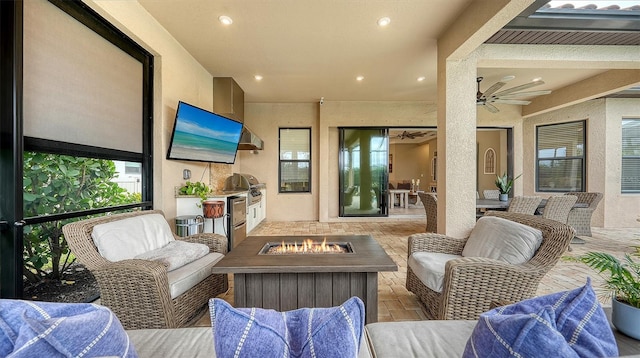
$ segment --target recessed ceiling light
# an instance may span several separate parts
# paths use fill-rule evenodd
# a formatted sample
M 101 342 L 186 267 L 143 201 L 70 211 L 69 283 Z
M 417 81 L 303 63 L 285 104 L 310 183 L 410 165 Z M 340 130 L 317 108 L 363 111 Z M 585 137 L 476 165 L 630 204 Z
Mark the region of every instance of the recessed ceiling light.
M 362 75 L 356 77 L 357 82 L 358 81 L 362 81 L 364 78 L 364 76 L 360 76 Z
M 230 25 L 234 22 L 233 21 L 229 16 L 223 15 L 221 16 L 219 16 L 218 19 L 223 25 Z
M 261 81 L 263 78 L 263 76 L 259 75 L 255 75 L 254 77 L 256 81 Z
M 422 77 L 418 77 L 417 80 L 417 81 L 421 82 L 425 80 L 427 78 L 424 76 L 420 76 Z
M 501 82 L 507 82 L 512 80 L 516 78 L 515 77 L 514 75 L 506 75 L 508 76 L 504 76 L 501 80 Z
M 383 17 L 377 20 L 377 22 L 378 26 L 383 27 L 384 27 L 390 24 L 391 20 L 389 17 Z
M 542 77 L 535 77 L 537 78 L 533 78 L 532 81 L 533 82 L 541 81 L 542 79 Z

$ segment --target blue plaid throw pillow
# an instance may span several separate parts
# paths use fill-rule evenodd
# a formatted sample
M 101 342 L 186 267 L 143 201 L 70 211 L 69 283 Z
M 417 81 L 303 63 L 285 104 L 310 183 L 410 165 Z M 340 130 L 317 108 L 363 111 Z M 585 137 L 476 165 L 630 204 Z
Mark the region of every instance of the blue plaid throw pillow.
M 328 308 L 305 308 L 284 312 L 266 309 L 252 308 L 234 308 L 223 300 L 214 298 L 209 302 L 215 349 L 217 358 L 238 357 L 309 357 L 340 358 L 357 357 L 363 330 L 365 314 L 363 302 L 358 298 L 352 297 L 340 306 Z
M 525 300 L 514 304 L 497 308 L 482 314 L 465 348 L 463 357 L 607 357 L 618 355 L 617 345 L 606 316 L 599 303 L 588 279 L 586 285 L 580 288 Z
M 115 315 L 106 307 L 93 304 L 75 303 L 56 303 L 0 299 L 0 357 L 8 356 L 13 357 L 96 357 L 113 356 L 131 358 L 136 358 L 137 354 L 121 324 Z

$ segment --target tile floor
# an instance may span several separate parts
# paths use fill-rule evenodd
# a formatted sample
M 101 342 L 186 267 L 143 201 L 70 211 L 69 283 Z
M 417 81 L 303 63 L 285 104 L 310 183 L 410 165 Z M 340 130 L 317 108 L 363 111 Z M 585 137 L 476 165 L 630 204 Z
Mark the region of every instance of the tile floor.
M 387 321 L 423 320 L 425 317 L 420 305 L 413 294 L 405 289 L 405 279 L 407 263 L 407 237 L 414 233 L 425 231 L 424 215 L 422 218 L 403 219 L 399 217 L 392 221 L 376 222 L 326 223 L 312 222 L 263 222 L 250 235 L 304 235 L 369 234 L 375 238 L 397 264 L 399 268 L 398 272 L 382 272 L 379 278 L 379 306 L 378 321 Z M 579 255 L 589 251 L 605 251 L 621 257 L 624 252 L 632 252 L 632 245 L 640 245 L 640 229 L 611 229 L 593 228 L 593 237 L 582 237 L 586 244 L 572 245 L 573 251 L 567 251 L 566 256 Z M 584 265 L 564 260 L 562 260 L 543 278 L 538 291 L 539 295 L 575 288 L 585 284 L 587 275 L 592 278 L 593 286 L 597 289 L 601 280 L 596 273 Z M 218 296 L 233 303 L 233 283 L 231 279 L 228 293 Z M 208 315 L 204 315 L 195 325 L 210 325 Z M 609 302 L 602 298 L 603 306 L 610 306 Z

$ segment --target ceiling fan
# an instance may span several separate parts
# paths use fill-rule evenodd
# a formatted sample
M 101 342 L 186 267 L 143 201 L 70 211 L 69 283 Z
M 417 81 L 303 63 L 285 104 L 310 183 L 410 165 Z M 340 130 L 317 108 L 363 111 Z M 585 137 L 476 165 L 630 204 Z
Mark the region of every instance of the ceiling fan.
M 548 94 L 552 92 L 551 90 L 543 90 L 523 92 L 518 92 L 533 87 L 544 84 L 544 81 L 537 79 L 525 84 L 497 92 L 500 89 L 509 81 L 515 78 L 515 76 L 505 76 L 500 81 L 495 83 L 483 92 L 480 89 L 480 83 L 483 79 L 483 77 L 477 77 L 477 94 L 476 103 L 494 114 L 500 111 L 493 103 L 520 105 L 527 105 L 531 103 L 530 101 L 517 98 L 535 96 Z
M 417 137 L 422 137 L 426 135 L 428 133 L 419 131 L 415 132 L 412 132 L 404 131 L 400 134 L 399 134 L 395 136 L 401 139 L 401 140 L 406 139 L 414 139 Z

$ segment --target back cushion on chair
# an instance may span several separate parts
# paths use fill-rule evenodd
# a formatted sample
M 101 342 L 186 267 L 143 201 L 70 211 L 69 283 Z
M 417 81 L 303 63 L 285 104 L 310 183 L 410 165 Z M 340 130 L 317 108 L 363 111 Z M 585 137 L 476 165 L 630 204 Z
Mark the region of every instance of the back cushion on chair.
M 467 257 L 482 257 L 500 260 L 512 264 L 522 264 L 532 258 L 542 242 L 542 231 L 529 226 L 498 217 L 485 216 L 479 219 L 471 233 L 461 255 Z
M 175 239 L 165 218 L 160 214 L 146 214 L 97 225 L 93 228 L 92 235 L 93 240 L 100 254 L 108 260 L 113 262 L 127 259 L 131 259 L 138 255 L 164 246 Z

